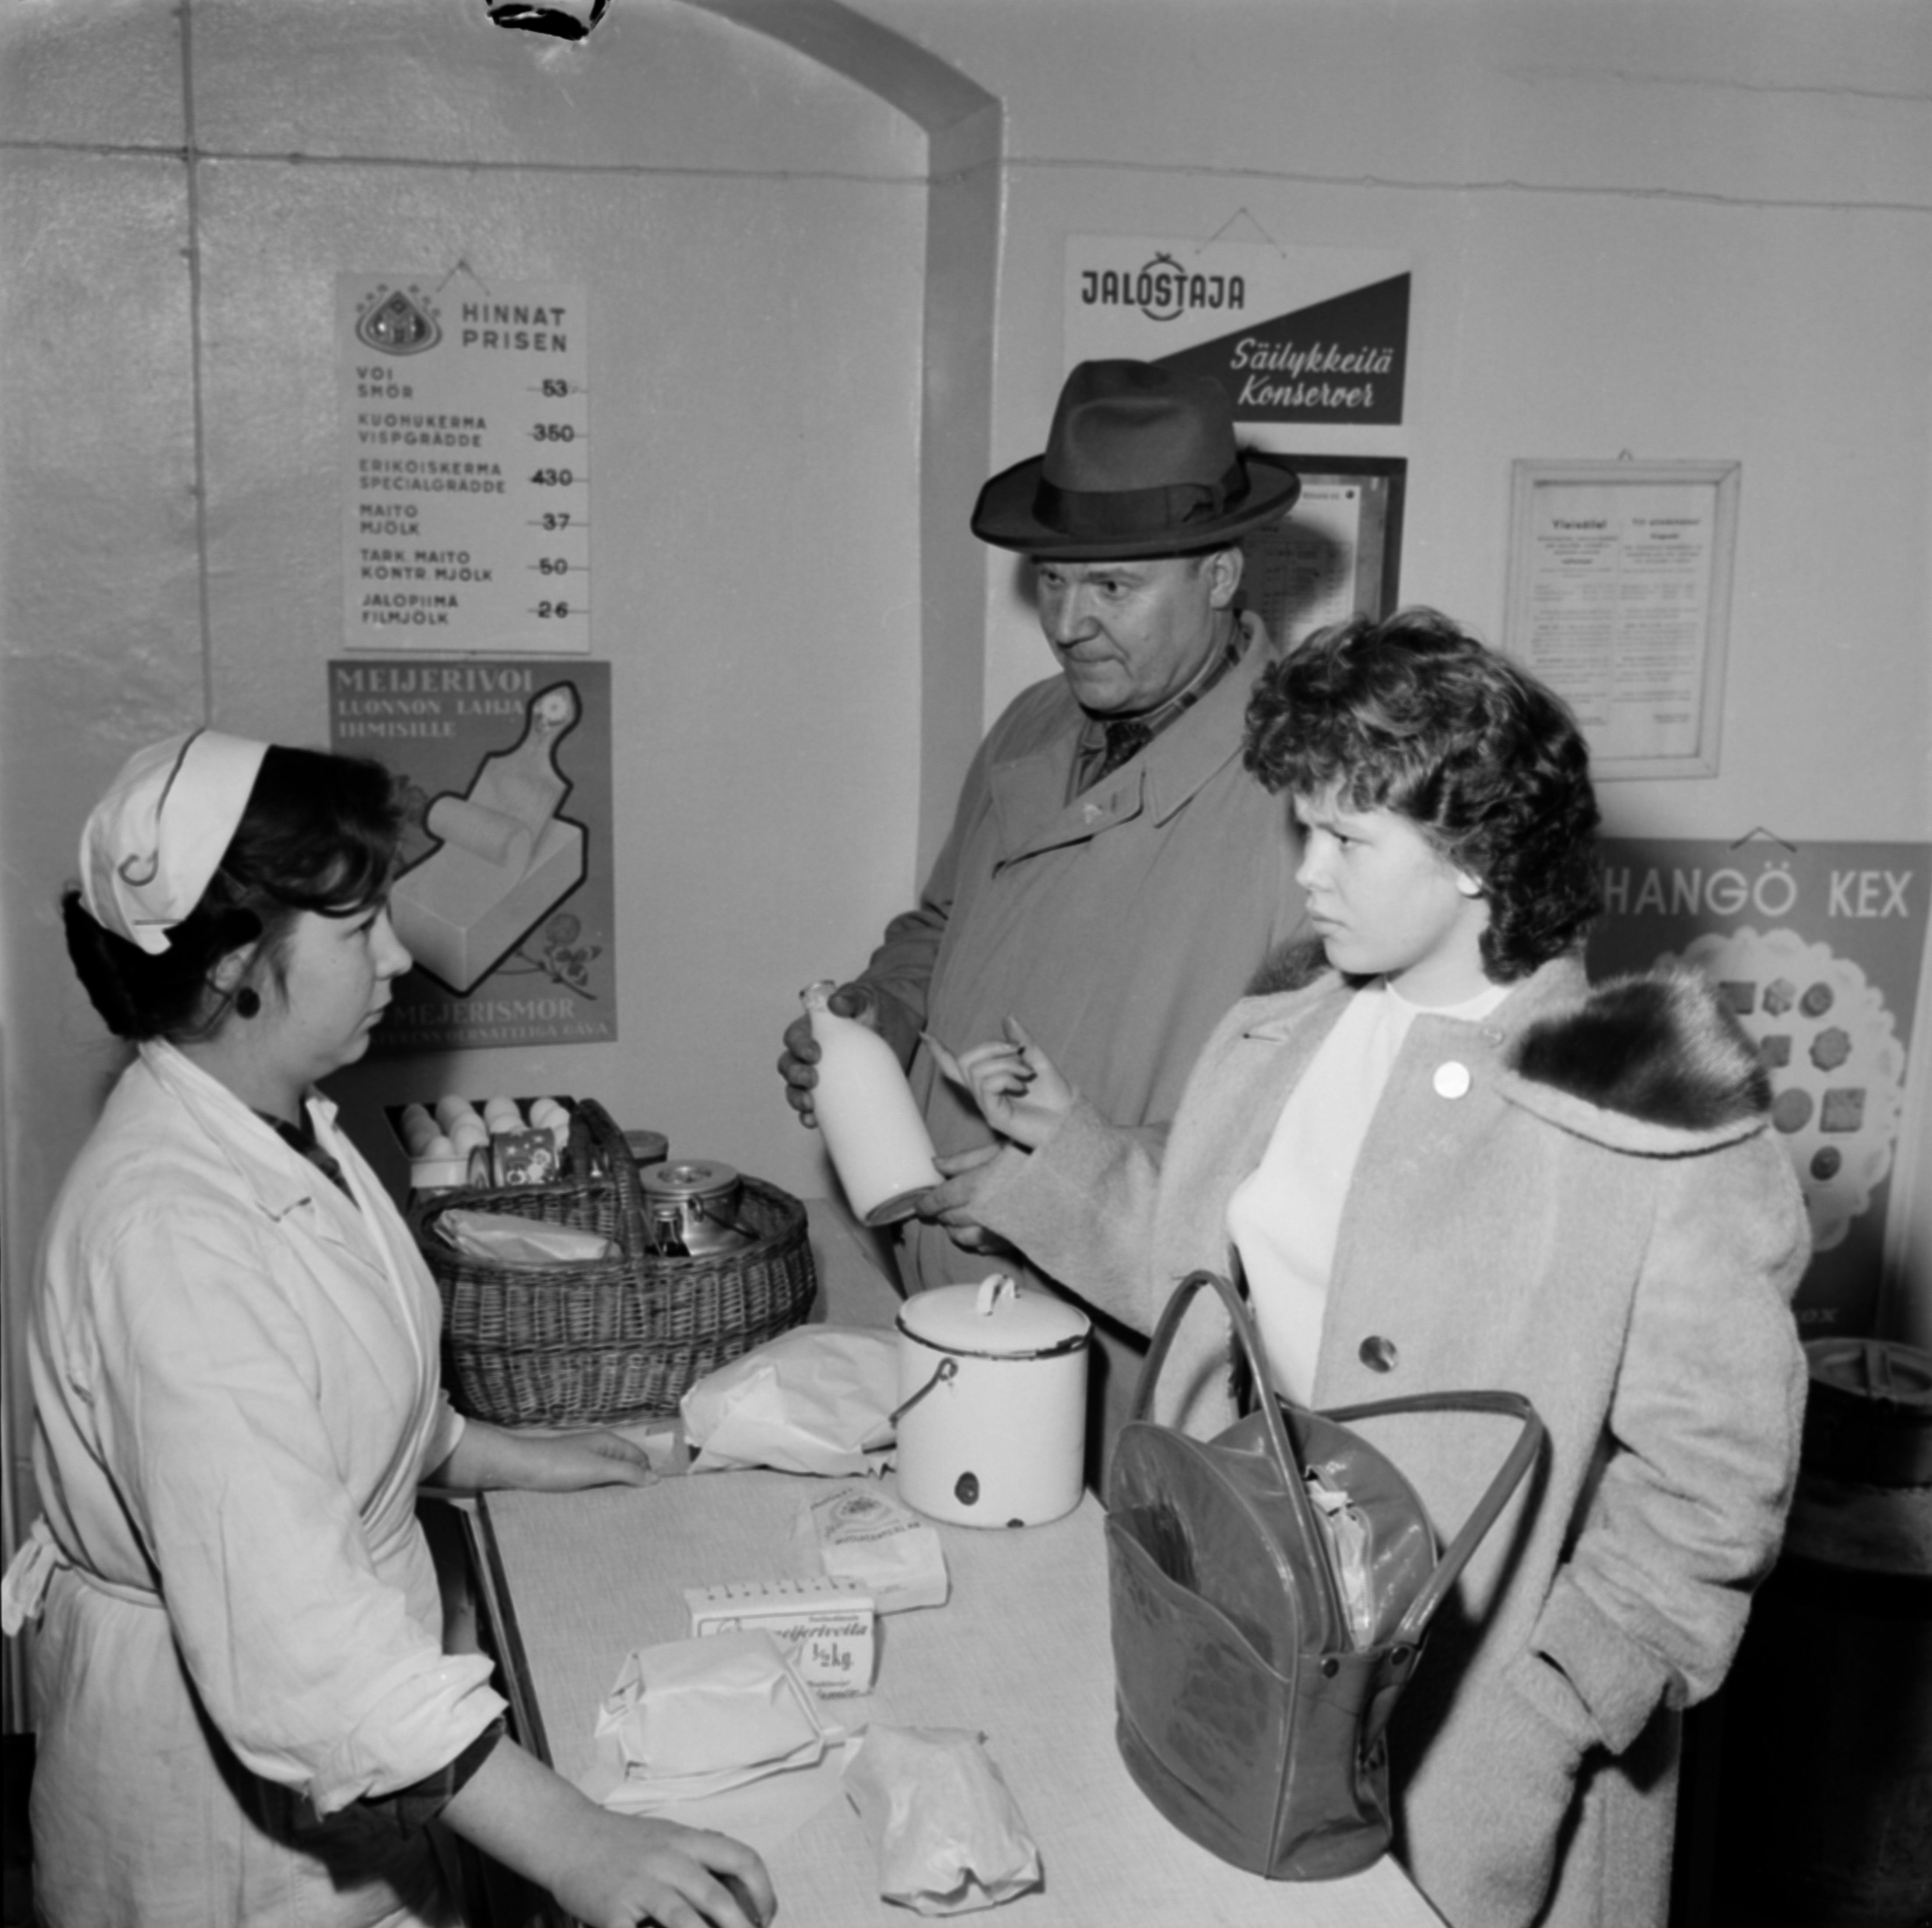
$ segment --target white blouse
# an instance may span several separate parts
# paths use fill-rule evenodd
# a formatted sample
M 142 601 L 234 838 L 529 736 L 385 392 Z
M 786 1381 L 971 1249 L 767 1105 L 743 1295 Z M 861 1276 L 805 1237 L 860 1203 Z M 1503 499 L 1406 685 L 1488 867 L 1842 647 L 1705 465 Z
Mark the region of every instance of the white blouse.
M 1304 1406 L 1311 1397 L 1340 1223 L 1357 1158 L 1400 1049 L 1420 1008 L 1379 980 L 1356 994 L 1286 1101 L 1261 1161 L 1230 1196 L 1226 1224 L 1247 1278 L 1258 1336 L 1278 1392 Z M 1432 1015 L 1478 1022 L 1502 1005 L 1512 987 L 1502 984 L 1454 1006 L 1430 1008 Z

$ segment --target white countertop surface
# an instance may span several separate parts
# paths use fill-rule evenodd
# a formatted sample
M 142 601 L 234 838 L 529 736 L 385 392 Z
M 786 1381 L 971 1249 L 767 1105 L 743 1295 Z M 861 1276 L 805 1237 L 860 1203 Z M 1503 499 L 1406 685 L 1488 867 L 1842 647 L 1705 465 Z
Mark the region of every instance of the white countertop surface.
M 1042 1853 L 1046 1886 L 1000 1906 L 1013 1928 L 1264 1927 L 1430 1928 L 1439 1920 L 1391 1858 L 1337 1881 L 1271 1884 L 1222 1863 L 1174 1829 L 1132 1784 L 1115 1749 L 1102 1509 L 1090 1494 L 1063 1521 L 1011 1531 L 940 1526 L 952 1590 L 946 1606 L 882 1617 L 874 1692 L 826 1704 L 845 1722 L 966 1728 L 981 1734 Z M 596 1713 L 629 1650 L 686 1636 L 686 1587 L 779 1575 L 794 1518 L 834 1482 L 770 1472 L 741 1471 L 666 1478 L 650 1489 L 609 1488 L 574 1494 L 495 1494 L 483 1504 L 517 1634 L 506 1662 L 521 1673 L 556 1766 L 573 1779 L 589 1768 Z M 769 1855 L 788 1928 L 903 1928 L 909 1912 L 879 1899 L 874 1853 L 849 1801 L 838 1798 Z M 815 1202 L 812 1218 L 829 1315 L 840 1323 L 887 1323 L 898 1296 L 842 1214 Z

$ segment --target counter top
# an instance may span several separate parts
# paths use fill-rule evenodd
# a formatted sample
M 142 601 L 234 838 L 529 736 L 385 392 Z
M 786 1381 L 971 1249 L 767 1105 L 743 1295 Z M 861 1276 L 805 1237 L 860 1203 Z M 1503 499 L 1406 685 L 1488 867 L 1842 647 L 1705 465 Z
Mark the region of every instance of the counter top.
M 1172 1827 L 1132 1783 L 1115 1749 L 1102 1509 L 1090 1494 L 1066 1519 L 1041 1527 L 993 1531 L 940 1526 L 952 1592 L 945 1607 L 882 1617 L 874 1692 L 830 1703 L 842 1720 L 967 1728 L 982 1734 L 1042 1852 L 1046 1886 L 997 1911 L 1011 1928 L 1122 1928 L 1122 1924 L 1218 1923 L 1238 1928 L 1438 1928 L 1438 1919 L 1389 1857 L 1360 1874 L 1328 1883 L 1271 1884 L 1221 1863 Z M 799 1509 L 836 1483 L 764 1470 L 668 1477 L 649 1489 L 608 1488 L 566 1495 L 500 1492 L 477 1503 L 476 1527 L 498 1647 L 526 1737 L 573 1779 L 590 1768 L 596 1712 L 630 1649 L 686 1637 L 686 1586 L 781 1574 L 787 1538 Z M 910 1913 L 879 1899 L 874 1853 L 850 1803 L 841 1798 L 822 1810 L 768 1857 L 788 1928 L 904 1928 Z M 812 1217 L 830 1316 L 843 1323 L 885 1323 L 897 1295 L 836 1215 L 815 1205 Z

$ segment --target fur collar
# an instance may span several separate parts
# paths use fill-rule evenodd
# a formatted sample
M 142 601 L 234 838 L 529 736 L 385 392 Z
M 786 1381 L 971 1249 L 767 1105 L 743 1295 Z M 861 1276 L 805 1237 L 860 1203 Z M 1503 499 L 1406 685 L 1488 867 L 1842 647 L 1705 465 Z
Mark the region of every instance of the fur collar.
M 1770 1111 L 1772 1085 L 1753 1041 L 1705 978 L 1689 968 L 1613 978 L 1588 988 L 1579 999 L 1560 992 L 1546 966 L 1532 978 L 1534 1011 L 1505 1048 L 1504 1064 L 1523 1086 L 1550 1093 L 1577 1123 L 1588 1113 L 1613 1115 L 1664 1131 L 1726 1138 L 1760 1128 Z M 1330 972 L 1319 938 L 1291 942 L 1269 956 L 1249 989 L 1252 997 L 1305 990 Z M 1509 1028 L 1514 997 L 1490 1023 Z
M 1551 1088 L 1600 1110 L 1682 1132 L 1720 1134 L 1762 1120 L 1771 1108 L 1771 1081 L 1751 1040 L 1708 981 L 1691 969 L 1617 978 L 1592 987 L 1582 1002 L 1535 1020 L 1513 1041 L 1508 1054 L 1510 1068 L 1526 1081 Z
M 1304 990 L 1329 970 L 1322 938 L 1315 936 L 1291 939 L 1270 953 L 1256 972 L 1244 995 L 1251 997 L 1264 996 Z

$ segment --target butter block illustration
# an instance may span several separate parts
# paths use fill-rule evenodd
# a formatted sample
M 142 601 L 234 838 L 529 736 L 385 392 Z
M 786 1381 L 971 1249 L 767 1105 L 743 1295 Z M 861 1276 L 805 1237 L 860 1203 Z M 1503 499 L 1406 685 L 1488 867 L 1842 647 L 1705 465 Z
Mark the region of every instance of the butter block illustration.
M 417 962 L 459 995 L 468 992 L 584 878 L 586 864 L 582 826 L 556 815 L 571 785 L 555 766 L 556 747 L 581 714 L 575 686 L 562 683 L 538 693 L 526 707 L 524 732 L 513 749 L 485 757 L 464 797 L 445 794 L 431 804 L 424 821 L 437 845 L 398 880 L 389 904 L 394 928 Z

